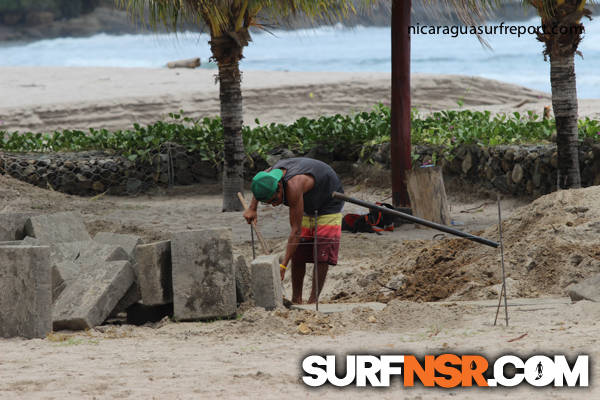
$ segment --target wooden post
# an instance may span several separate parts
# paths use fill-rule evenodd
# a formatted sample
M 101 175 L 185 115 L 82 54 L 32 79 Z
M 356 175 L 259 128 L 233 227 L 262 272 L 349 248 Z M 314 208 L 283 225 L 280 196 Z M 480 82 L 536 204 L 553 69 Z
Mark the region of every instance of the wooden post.
M 406 172 L 410 170 L 412 165 L 410 132 L 411 126 L 410 115 L 411 111 L 410 84 L 410 34 L 409 30 L 410 24 L 411 0 L 392 0 L 391 55 L 392 64 L 391 79 L 391 168 L 392 190 L 392 200 L 394 207 L 410 207 L 406 184 Z
M 449 225 L 451 221 L 450 218 L 448 205 L 441 167 L 427 167 L 425 168 L 417 168 L 409 171 L 407 175 L 408 189 L 413 215 L 430 221 L 445 225 Z

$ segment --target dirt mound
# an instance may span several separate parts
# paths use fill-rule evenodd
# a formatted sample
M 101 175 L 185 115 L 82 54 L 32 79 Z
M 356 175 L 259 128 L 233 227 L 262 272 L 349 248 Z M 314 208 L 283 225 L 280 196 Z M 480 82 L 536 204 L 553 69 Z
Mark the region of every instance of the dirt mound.
M 598 243 L 600 228 L 600 186 L 583 189 L 562 191 L 542 197 L 515 211 L 511 217 L 503 221 L 503 229 L 508 296 L 535 297 L 550 295 L 564 295 L 566 286 L 600 271 L 600 250 Z M 407 242 L 373 272 L 373 279 L 364 289 L 352 296 L 346 296 L 340 301 L 388 301 L 393 298 L 421 301 L 453 300 L 457 299 L 466 300 L 495 298 L 499 294 L 501 278 L 500 250 L 461 239 L 445 239 L 438 242 Z M 498 226 L 491 226 L 479 235 L 494 240 L 498 238 Z
M 69 199 L 71 196 L 49 190 L 46 190 L 18 180 L 9 176 L 0 174 L 0 212 L 23 211 L 32 211 L 53 210 L 57 204 L 65 204 L 65 200 Z

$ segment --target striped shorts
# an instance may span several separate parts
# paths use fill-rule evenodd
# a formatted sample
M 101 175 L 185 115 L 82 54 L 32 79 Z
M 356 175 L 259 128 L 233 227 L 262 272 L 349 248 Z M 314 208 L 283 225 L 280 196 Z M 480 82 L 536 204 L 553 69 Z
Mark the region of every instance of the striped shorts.
M 330 265 L 337 265 L 339 247 L 341 236 L 341 229 L 342 213 L 335 213 L 318 216 L 317 221 L 317 257 L 319 263 L 326 263 Z M 302 221 L 302 228 L 301 232 L 300 243 L 292 258 L 292 263 L 296 262 L 301 263 L 313 263 L 314 223 L 315 218 L 304 215 Z

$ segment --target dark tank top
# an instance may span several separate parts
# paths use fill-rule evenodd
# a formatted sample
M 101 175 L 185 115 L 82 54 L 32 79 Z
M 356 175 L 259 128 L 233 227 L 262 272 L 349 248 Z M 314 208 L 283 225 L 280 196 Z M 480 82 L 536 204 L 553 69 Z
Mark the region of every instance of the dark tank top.
M 314 187 L 303 195 L 304 209 L 304 213 L 312 217 L 316 210 L 319 215 L 338 213 L 342 210 L 344 202 L 342 200 L 332 198 L 331 194 L 335 191 L 343 193 L 343 188 L 340 180 L 334 170 L 327 164 L 321 161 L 309 158 L 300 158 L 293 158 L 283 159 L 277 162 L 272 168 L 275 169 L 285 169 L 286 172 L 282 179 L 284 188 L 292 177 L 303 174 L 312 176 L 315 181 Z M 289 206 L 286 199 L 284 199 L 284 205 Z

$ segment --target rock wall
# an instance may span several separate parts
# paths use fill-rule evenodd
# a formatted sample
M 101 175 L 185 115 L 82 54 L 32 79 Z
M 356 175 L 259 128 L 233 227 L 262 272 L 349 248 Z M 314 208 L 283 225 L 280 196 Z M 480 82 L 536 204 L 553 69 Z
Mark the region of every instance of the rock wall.
M 176 144 L 167 143 L 146 159 L 134 162 L 123 156 L 101 152 L 59 153 L 0 153 L 0 172 L 38 186 L 76 195 L 93 195 L 105 192 L 117 195 L 137 194 L 155 186 L 184 185 L 199 183 L 218 183 L 221 178 L 221 168 Z M 427 146 L 417 146 L 412 150 L 415 155 L 414 166 L 433 164 L 442 165 L 445 176 L 458 177 L 471 183 L 519 196 L 525 195 L 536 197 L 555 191 L 557 185 L 557 156 L 555 144 L 543 145 L 531 145 L 484 147 L 473 145 L 459 146 L 444 157 L 444 149 Z M 312 151 L 304 155 L 335 164 L 354 165 L 372 161 L 386 170 L 390 170 L 390 146 L 388 142 L 365 151 L 361 160 L 340 159 L 337 153 L 325 153 L 321 151 Z M 582 143 L 580 150 L 580 166 L 583 186 L 600 185 L 600 143 Z M 288 150 L 277 149 L 271 152 L 266 162 L 258 157 L 248 158 L 245 164 L 245 175 L 248 180 L 257 172 L 266 168 L 281 158 L 297 156 Z M 352 169 L 336 167 L 339 171 Z
M 139 193 L 156 186 L 179 185 L 187 185 L 195 183 L 216 183 L 220 175 L 220 168 L 207 161 L 203 161 L 199 154 L 195 154 L 178 145 L 166 143 L 156 152 L 143 159 L 134 162 L 123 156 L 99 151 L 68 153 L 0 153 L 0 173 L 6 174 L 34 185 L 70 194 L 83 195 L 93 195 L 105 192 L 117 195 L 130 195 Z
M 466 145 L 460 146 L 444 157 L 444 149 L 427 146 L 415 146 L 413 153 L 418 154 L 418 158 L 412 162 L 415 167 L 434 163 L 442 166 L 445 175 L 451 177 L 458 177 L 470 183 L 480 184 L 484 187 L 519 196 L 526 195 L 538 197 L 556 190 L 557 184 L 557 153 L 555 143 L 546 145 L 520 145 L 485 147 L 474 145 Z M 600 185 L 600 144 L 589 142 L 581 144 L 579 153 L 581 177 L 583 186 Z M 370 156 L 372 160 L 389 170 L 390 166 L 389 143 L 385 143 L 374 150 Z

